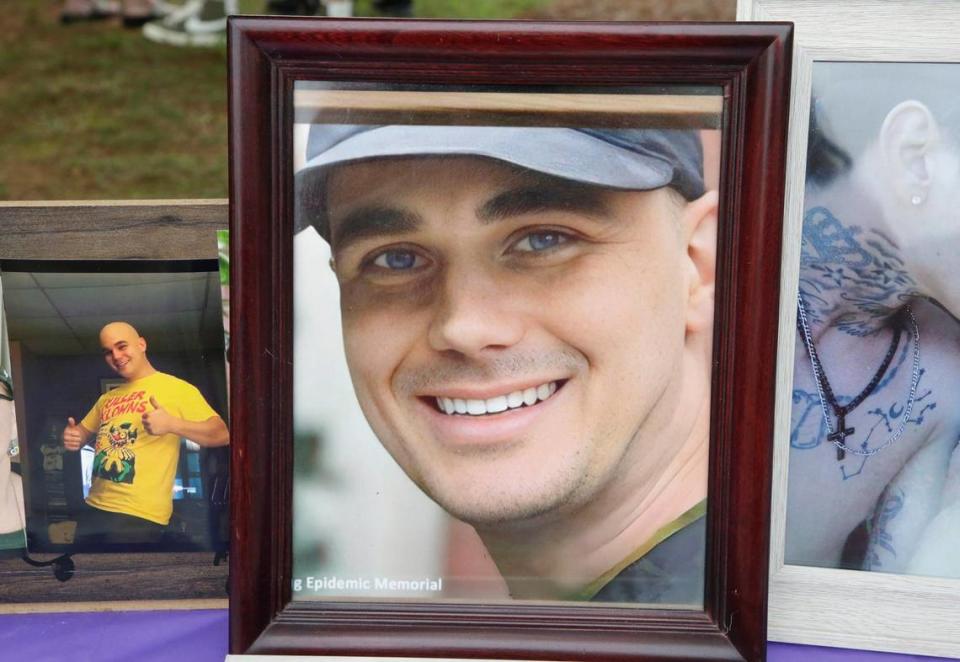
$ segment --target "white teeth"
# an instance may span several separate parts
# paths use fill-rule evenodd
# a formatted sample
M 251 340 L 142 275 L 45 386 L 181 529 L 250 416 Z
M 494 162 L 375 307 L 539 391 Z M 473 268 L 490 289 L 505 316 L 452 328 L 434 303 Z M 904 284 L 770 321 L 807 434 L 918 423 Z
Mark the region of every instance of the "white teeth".
M 436 397 L 437 408 L 449 415 L 455 414 L 467 414 L 476 416 L 487 414 L 494 414 L 526 405 L 532 405 L 539 401 L 546 400 L 557 391 L 557 382 L 550 382 L 538 386 L 516 391 L 484 400 Z
M 481 400 L 473 399 L 466 400 L 467 408 L 467 413 L 473 415 L 478 415 L 485 414 L 486 410 L 485 401 Z
M 486 407 L 487 413 L 498 413 L 504 411 L 508 408 L 507 396 L 499 396 L 494 398 L 493 398 L 486 401 Z
M 524 404 L 529 405 L 534 404 L 537 400 L 537 388 L 533 387 L 523 390 L 523 398 Z

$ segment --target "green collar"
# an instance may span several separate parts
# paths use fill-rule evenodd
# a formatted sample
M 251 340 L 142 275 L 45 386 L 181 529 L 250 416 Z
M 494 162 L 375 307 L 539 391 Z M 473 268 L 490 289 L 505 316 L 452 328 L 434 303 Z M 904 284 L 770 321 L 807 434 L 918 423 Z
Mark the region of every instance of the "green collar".
M 576 600 L 590 600 L 608 583 L 627 567 L 645 556 L 657 546 L 671 536 L 705 515 L 706 511 L 706 498 L 672 521 L 660 528 L 646 541 L 632 553 L 609 570 L 575 594 L 571 599 Z

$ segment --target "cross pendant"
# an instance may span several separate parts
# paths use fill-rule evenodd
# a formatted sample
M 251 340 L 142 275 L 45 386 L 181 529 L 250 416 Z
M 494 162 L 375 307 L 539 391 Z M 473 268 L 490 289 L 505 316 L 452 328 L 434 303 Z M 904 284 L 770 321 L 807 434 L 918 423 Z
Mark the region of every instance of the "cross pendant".
M 845 414 L 839 414 L 837 422 L 837 430 L 828 436 L 828 438 L 831 442 L 838 442 L 845 445 L 845 438 L 851 435 L 855 432 L 855 428 L 852 427 L 848 428 L 845 427 Z M 837 460 L 840 461 L 844 460 L 845 456 L 845 450 L 841 447 L 837 445 Z

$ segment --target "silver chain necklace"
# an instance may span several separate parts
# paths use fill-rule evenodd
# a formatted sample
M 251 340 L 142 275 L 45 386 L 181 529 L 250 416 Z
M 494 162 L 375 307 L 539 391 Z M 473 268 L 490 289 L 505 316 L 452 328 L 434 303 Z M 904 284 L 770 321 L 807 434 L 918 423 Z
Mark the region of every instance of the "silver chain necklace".
M 827 380 L 822 364 L 817 355 L 807 320 L 802 296 L 798 292 L 798 313 L 804 342 L 811 362 L 813 374 L 829 440 L 838 448 L 838 460 L 843 460 L 846 452 L 863 457 L 875 455 L 898 440 L 903 434 L 914 404 L 920 375 L 920 350 L 919 327 L 911 308 L 908 304 L 905 308 L 911 327 L 910 331 L 914 341 L 913 368 L 910 390 L 899 428 L 881 445 L 871 448 L 851 448 L 844 443 L 845 437 L 854 432 L 854 428 L 844 429 L 844 414 L 838 415 L 838 430 L 834 431 L 828 410 L 823 383 Z

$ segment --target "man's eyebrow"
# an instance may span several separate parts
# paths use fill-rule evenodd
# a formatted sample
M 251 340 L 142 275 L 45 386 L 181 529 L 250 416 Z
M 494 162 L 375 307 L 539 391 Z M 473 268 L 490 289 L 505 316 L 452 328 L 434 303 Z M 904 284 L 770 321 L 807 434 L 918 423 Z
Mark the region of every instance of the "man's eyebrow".
M 332 245 L 338 251 L 354 241 L 370 237 L 401 234 L 414 231 L 420 226 L 421 220 L 419 216 L 405 209 L 379 206 L 363 207 L 353 210 L 336 223 L 336 227 L 331 227 Z
M 547 182 L 522 185 L 498 194 L 483 204 L 477 211 L 478 218 L 485 223 L 493 222 L 524 214 L 557 211 L 573 212 L 604 221 L 612 216 L 604 189 L 574 183 L 546 181 Z

